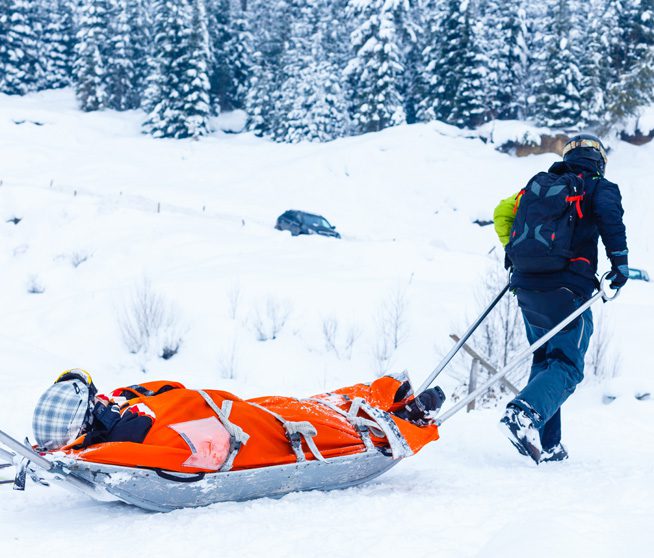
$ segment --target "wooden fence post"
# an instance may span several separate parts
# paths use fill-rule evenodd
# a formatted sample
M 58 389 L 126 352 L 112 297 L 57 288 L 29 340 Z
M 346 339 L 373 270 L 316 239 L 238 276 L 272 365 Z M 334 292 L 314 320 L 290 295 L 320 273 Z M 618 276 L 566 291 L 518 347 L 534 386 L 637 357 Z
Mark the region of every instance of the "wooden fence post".
M 469 394 L 476 390 L 477 386 L 477 379 L 479 367 L 480 363 L 478 359 L 473 359 L 470 372 L 469 383 L 469 388 L 468 392 Z M 472 400 L 467 406 L 467 412 L 474 410 L 476 401 Z

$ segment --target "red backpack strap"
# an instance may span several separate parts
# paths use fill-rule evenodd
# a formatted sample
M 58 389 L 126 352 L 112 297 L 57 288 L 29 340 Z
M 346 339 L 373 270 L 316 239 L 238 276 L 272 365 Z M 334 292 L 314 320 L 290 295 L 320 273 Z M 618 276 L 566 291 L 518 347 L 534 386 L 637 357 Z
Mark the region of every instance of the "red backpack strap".
M 580 195 L 572 196 L 568 196 L 566 197 L 566 201 L 571 203 L 575 203 L 578 216 L 582 220 L 584 216 L 581 207 L 581 202 L 583 201 L 585 194 L 585 192 Z
M 526 190 L 527 189 L 523 188 L 518 193 L 515 198 L 515 203 L 513 209 L 513 213 L 516 214 L 519 207 L 520 201 L 522 196 L 525 194 Z

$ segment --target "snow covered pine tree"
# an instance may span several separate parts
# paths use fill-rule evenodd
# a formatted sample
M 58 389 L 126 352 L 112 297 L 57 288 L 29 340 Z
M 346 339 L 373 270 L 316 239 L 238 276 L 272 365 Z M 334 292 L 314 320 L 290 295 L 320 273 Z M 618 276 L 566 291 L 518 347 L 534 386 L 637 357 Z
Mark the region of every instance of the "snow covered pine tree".
M 155 0 L 154 23 L 157 60 L 154 69 L 154 74 L 150 79 L 156 86 L 150 89 L 152 97 L 150 101 L 153 107 L 144 125 L 144 129 L 156 138 L 181 138 L 198 137 L 208 133 L 210 112 L 208 67 L 209 55 L 209 38 L 204 0 Z

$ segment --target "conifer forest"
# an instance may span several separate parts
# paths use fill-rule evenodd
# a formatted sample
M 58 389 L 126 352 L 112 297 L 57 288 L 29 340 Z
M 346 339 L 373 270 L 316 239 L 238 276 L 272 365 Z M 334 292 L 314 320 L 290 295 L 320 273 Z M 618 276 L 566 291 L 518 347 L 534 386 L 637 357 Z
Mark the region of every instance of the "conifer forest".
M 0 0 L 0 93 L 22 95 L 45 89 L 73 87 L 81 111 L 143 109 L 143 131 L 155 137 L 183 138 L 204 136 L 211 131 L 211 116 L 237 109 L 247 112 L 247 129 L 278 142 L 322 141 L 379 130 L 399 124 L 437 120 L 467 129 L 494 119 L 521 119 L 552 128 L 606 131 L 654 100 L 654 0 Z

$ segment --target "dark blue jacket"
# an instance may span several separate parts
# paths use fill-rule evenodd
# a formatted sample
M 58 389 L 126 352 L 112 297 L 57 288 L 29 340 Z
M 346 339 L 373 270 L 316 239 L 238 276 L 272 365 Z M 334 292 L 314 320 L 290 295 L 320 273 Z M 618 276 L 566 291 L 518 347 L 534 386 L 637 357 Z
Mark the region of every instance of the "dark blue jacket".
M 561 175 L 569 172 L 583 175 L 585 190 L 584 198 L 581 206 L 584 217 L 577 222 L 572 244 L 574 256 L 566 269 L 558 272 L 533 274 L 514 272 L 511 277 L 511 288 L 546 291 L 565 286 L 585 298 L 589 298 L 598 284 L 596 276 L 598 264 L 598 240 L 600 236 L 610 259 L 612 254 L 626 253 L 627 245 L 620 191 L 617 185 L 605 179 L 600 172 L 596 163 L 587 159 L 558 162 L 551 166 L 548 172 Z

